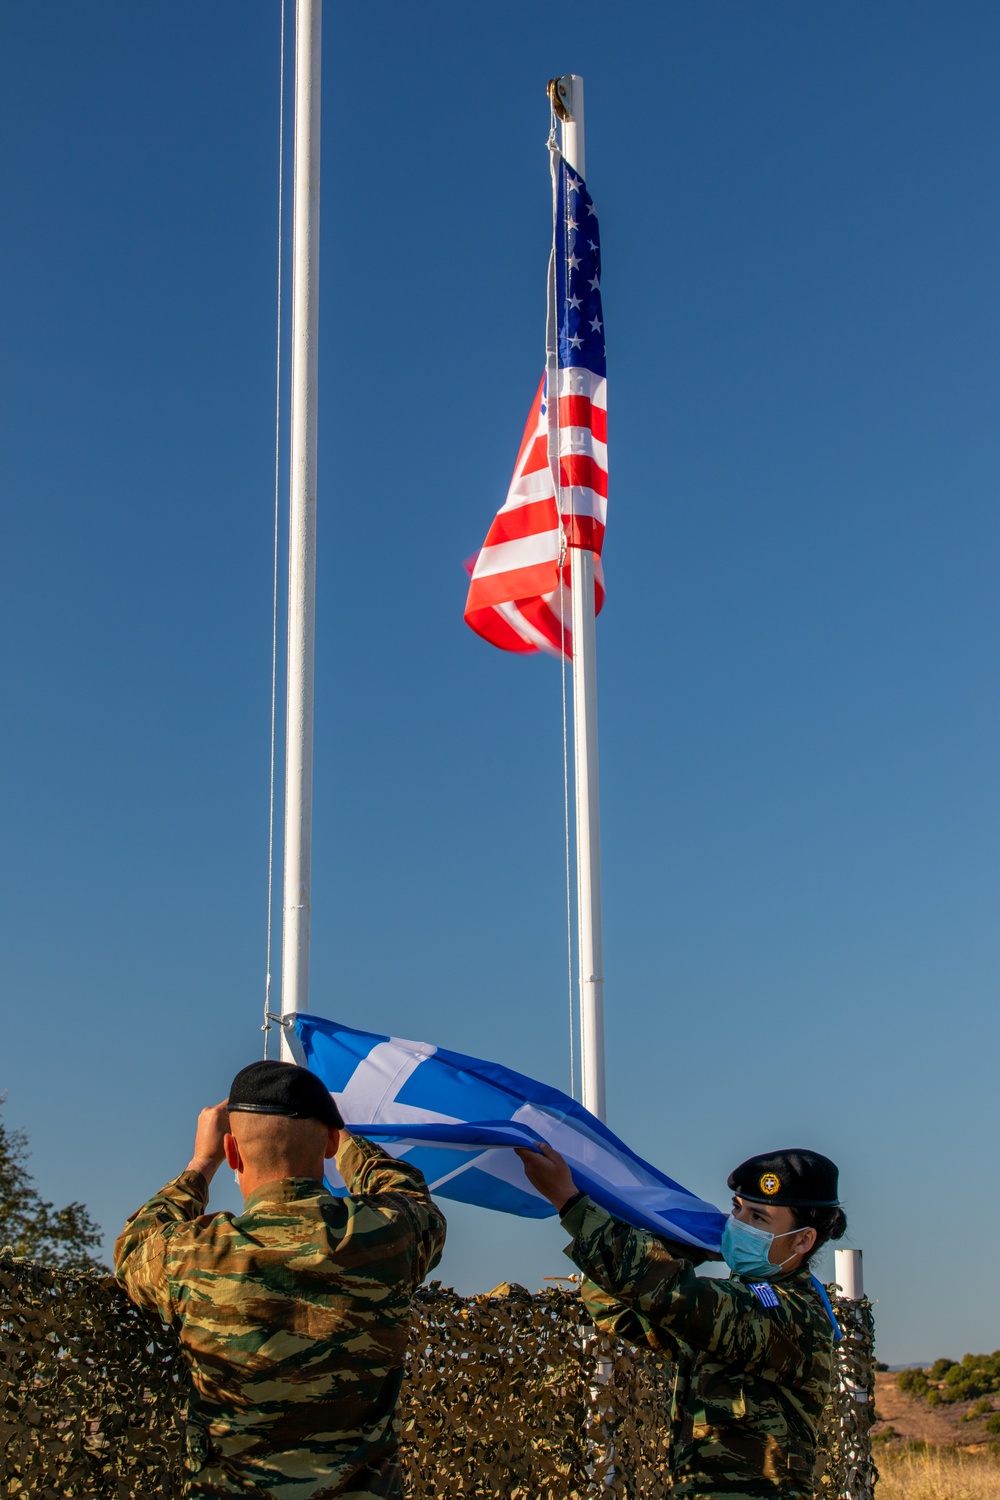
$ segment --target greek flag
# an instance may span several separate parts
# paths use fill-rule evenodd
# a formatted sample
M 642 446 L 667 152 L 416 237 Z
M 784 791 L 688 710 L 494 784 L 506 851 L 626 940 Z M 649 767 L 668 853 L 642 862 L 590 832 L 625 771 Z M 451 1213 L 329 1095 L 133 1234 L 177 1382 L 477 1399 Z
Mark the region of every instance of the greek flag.
M 556 1211 L 527 1181 L 520 1160 L 511 1149 L 546 1141 L 566 1158 L 578 1188 L 619 1219 L 683 1243 L 717 1251 L 726 1216 L 636 1155 L 595 1117 L 567 1095 L 502 1066 L 426 1044 L 362 1031 L 310 1014 L 297 1014 L 287 1035 L 297 1061 L 320 1077 L 336 1100 L 349 1130 L 379 1141 L 420 1168 L 435 1195 L 527 1217 L 546 1218 Z M 344 1193 L 343 1182 L 329 1180 L 332 1191 Z

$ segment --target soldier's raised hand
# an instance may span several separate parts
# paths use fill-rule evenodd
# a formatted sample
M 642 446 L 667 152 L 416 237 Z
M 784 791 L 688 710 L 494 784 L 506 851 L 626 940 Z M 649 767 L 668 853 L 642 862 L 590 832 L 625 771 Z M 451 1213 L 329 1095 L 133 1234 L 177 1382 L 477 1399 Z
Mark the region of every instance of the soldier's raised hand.
M 562 1156 L 546 1143 L 539 1142 L 537 1152 L 527 1148 L 515 1148 L 516 1153 L 522 1162 L 527 1178 L 532 1185 L 559 1210 L 576 1194 L 577 1190 L 570 1169 Z
M 229 1120 L 227 1100 L 219 1104 L 202 1109 L 199 1115 L 193 1155 L 188 1165 L 188 1170 L 201 1172 L 209 1183 L 225 1157 L 224 1141 L 229 1128 Z

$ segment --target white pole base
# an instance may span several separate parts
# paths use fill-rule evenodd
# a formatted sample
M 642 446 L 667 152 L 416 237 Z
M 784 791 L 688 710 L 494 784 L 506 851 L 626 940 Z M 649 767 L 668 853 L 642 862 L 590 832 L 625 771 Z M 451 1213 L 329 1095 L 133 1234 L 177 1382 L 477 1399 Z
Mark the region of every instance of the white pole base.
M 837 1249 L 835 1253 L 835 1272 L 834 1279 L 841 1289 L 841 1295 L 847 1300 L 860 1301 L 864 1296 L 862 1251 L 858 1249 Z

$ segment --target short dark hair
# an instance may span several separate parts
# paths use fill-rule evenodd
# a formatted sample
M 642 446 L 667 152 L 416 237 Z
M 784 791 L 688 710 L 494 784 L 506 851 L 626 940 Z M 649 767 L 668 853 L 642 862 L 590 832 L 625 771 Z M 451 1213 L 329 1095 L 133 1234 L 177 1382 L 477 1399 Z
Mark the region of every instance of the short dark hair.
M 811 1260 L 825 1244 L 832 1240 L 840 1240 L 847 1231 L 847 1219 L 843 1209 L 839 1207 L 789 1205 L 789 1210 L 793 1215 L 796 1229 L 813 1228 L 817 1236 L 816 1243 L 806 1259 Z

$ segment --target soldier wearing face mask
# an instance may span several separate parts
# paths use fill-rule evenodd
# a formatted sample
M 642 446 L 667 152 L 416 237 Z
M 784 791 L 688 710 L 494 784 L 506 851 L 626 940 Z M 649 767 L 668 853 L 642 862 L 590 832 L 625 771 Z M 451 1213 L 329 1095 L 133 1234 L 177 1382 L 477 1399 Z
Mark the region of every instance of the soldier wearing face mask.
M 565 1161 L 544 1145 L 540 1152 L 519 1151 L 528 1178 L 557 1208 L 573 1242 L 566 1252 L 585 1274 L 582 1297 L 597 1325 L 637 1343 L 644 1342 L 676 1360 L 676 1380 L 671 1412 L 673 1500 L 766 1500 L 811 1500 L 815 1496 L 819 1418 L 830 1389 L 834 1340 L 840 1336 L 824 1288 L 810 1272 L 810 1259 L 823 1244 L 846 1233 L 846 1218 L 838 1202 L 838 1170 L 830 1159 L 809 1150 L 787 1150 L 749 1158 L 729 1176 L 734 1205 L 722 1239 L 722 1254 L 732 1273 L 727 1280 L 695 1276 L 694 1267 L 707 1255 L 618 1221 L 577 1190 Z

